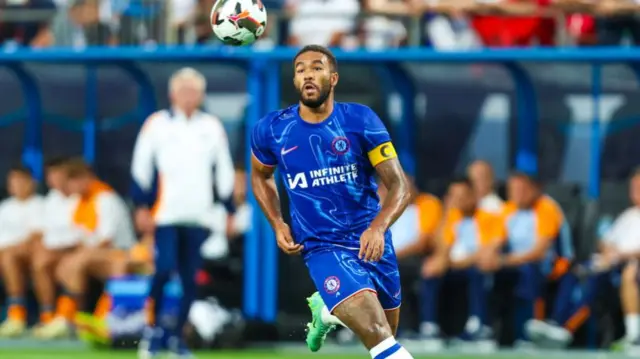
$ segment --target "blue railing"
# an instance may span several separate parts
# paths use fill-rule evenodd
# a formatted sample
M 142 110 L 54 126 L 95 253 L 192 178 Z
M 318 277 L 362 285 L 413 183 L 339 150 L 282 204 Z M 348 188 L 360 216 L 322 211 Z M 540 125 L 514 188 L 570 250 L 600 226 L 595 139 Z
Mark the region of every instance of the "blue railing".
M 139 85 L 139 103 L 136 113 L 145 115 L 155 111 L 157 106 L 153 87 L 146 73 L 138 67 L 137 62 L 233 62 L 243 64 L 248 72 L 247 92 L 252 96 L 247 115 L 247 128 L 251 128 L 260 117 L 280 107 L 280 84 L 279 63 L 291 61 L 296 53 L 296 49 L 282 48 L 266 51 L 254 51 L 248 48 L 95 48 L 82 51 L 56 49 L 28 50 L 0 53 L 0 63 L 15 74 L 21 84 L 26 106 L 27 120 L 23 153 L 23 161 L 42 177 L 42 141 L 41 137 L 42 103 L 36 79 L 23 67 L 24 62 L 86 64 L 86 97 L 84 126 L 84 156 L 89 161 L 94 161 L 96 152 L 97 112 L 97 67 L 101 65 L 119 66 Z M 501 64 L 511 74 L 516 88 L 517 124 L 515 167 L 532 172 L 538 171 L 538 104 L 535 90 L 528 72 L 521 66 L 522 62 L 587 63 L 592 64 L 592 92 L 594 99 L 598 100 L 601 90 L 601 66 L 610 63 L 626 63 L 640 79 L 640 50 L 611 48 L 595 49 L 541 49 L 497 50 L 457 53 L 411 48 L 378 52 L 352 51 L 335 51 L 338 60 L 373 64 L 387 96 L 396 95 L 403 101 L 399 111 L 387 114 L 392 118 L 394 141 L 409 173 L 415 170 L 414 136 L 415 116 L 415 85 L 400 64 L 407 62 L 470 63 L 490 63 Z M 263 216 L 256 210 L 253 229 L 246 239 L 244 295 L 244 311 L 248 317 L 274 321 L 277 313 L 277 286 L 278 253 L 272 231 Z M 601 134 L 598 101 L 593 101 L 593 120 L 591 130 L 590 172 L 588 195 L 592 201 L 599 197 L 600 178 Z M 255 206 L 255 199 L 249 195 L 250 202 Z M 246 151 L 248 165 L 250 151 Z M 246 131 L 248 137 L 252 131 Z

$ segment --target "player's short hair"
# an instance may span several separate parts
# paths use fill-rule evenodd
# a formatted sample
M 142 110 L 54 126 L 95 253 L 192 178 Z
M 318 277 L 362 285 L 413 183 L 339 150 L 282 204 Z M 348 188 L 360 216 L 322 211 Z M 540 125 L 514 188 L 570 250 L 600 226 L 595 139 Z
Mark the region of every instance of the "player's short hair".
M 640 166 L 636 166 L 632 171 L 630 177 L 630 179 L 632 179 L 636 177 L 640 176 Z
M 521 170 L 513 170 L 510 174 L 509 178 L 518 178 L 523 179 L 529 182 L 533 185 L 537 187 L 541 187 L 541 182 L 539 178 L 536 174 L 529 172 Z
M 201 91 L 205 91 L 207 86 L 206 79 L 202 73 L 193 68 L 189 67 L 186 67 L 179 70 L 172 75 L 169 81 L 169 91 L 172 92 L 174 91 L 178 84 L 184 81 L 190 81 L 194 83 Z
M 457 176 L 459 177 L 455 177 L 449 182 L 449 186 L 456 185 L 463 185 L 467 187 L 472 190 L 473 188 L 472 182 L 469 177 L 465 176 Z
M 63 156 L 54 156 L 56 157 L 51 157 L 46 160 L 44 164 L 45 169 L 54 168 L 60 167 L 65 165 L 69 160 L 69 157 Z
M 33 174 L 30 168 L 22 164 L 15 164 L 10 167 L 9 172 L 10 173 L 14 173 L 22 175 L 29 177 L 33 177 Z
M 310 52 L 315 52 L 320 53 L 326 56 L 329 61 L 330 66 L 332 72 L 338 72 L 338 67 L 337 60 L 335 56 L 329 48 L 319 45 L 307 45 L 302 48 L 296 55 L 293 60 L 294 64 L 299 56 L 305 53 Z
M 81 158 L 72 158 L 67 161 L 65 165 L 66 170 L 68 178 L 77 178 L 93 174 L 93 170 L 91 166 L 85 161 Z

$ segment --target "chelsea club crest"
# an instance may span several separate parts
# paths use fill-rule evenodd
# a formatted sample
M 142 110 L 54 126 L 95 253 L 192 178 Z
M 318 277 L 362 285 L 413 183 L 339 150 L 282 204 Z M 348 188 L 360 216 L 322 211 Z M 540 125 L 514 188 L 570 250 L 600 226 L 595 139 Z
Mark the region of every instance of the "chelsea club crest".
M 325 291 L 329 294 L 333 294 L 337 292 L 340 288 L 340 281 L 337 277 L 333 276 L 331 276 L 326 279 L 324 283 L 324 287 Z
M 349 151 L 350 147 L 350 145 L 349 140 L 345 137 L 338 137 L 334 138 L 331 145 L 334 152 L 335 153 L 339 155 L 342 155 Z

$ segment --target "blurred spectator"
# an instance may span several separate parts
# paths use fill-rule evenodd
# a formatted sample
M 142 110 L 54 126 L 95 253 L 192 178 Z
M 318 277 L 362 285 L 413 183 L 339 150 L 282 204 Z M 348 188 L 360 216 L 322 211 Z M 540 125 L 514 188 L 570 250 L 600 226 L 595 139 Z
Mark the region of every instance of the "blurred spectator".
M 625 337 L 615 345 L 625 349 L 631 345 L 640 346 L 640 294 L 638 284 L 638 271 L 637 260 L 640 255 L 640 202 L 640 168 L 633 173 L 629 183 L 629 196 L 633 205 L 618 216 L 613 225 L 604 235 L 599 244 L 599 254 L 594 256 L 590 263 L 581 270 L 591 274 L 582 296 L 571 314 L 565 317 L 570 318 L 563 322 L 547 322 L 535 321 L 531 326 L 536 335 L 545 340 L 567 346 L 573 338 L 573 334 L 586 320 L 590 314 L 598 292 L 606 281 L 611 281 L 615 286 L 620 285 L 620 298 L 624 315 Z
M 195 0 L 171 0 L 167 2 L 168 8 L 170 31 L 177 31 L 178 43 L 193 43 L 195 34 L 192 25 L 199 11 L 199 6 L 201 1 Z M 209 13 L 214 3 L 210 1 L 206 1 L 207 5 L 211 5 L 210 7 L 206 5 L 205 9 L 209 8 L 209 11 L 205 11 L 202 15 L 206 15 L 207 19 L 209 18 Z
M 468 287 L 469 306 L 468 317 L 463 338 L 482 348 L 491 349 L 495 344 L 487 313 L 486 275 L 477 269 L 476 264 L 480 251 L 494 243 L 498 236 L 499 217 L 480 208 L 477 195 L 474 191 L 471 181 L 466 178 L 453 180 L 449 188 L 448 197 L 451 203 L 451 209 L 445 221 L 442 231 L 442 245 L 434 256 L 425 261 L 422 272 L 423 280 L 421 295 L 422 302 L 420 334 L 429 350 L 439 350 L 443 343 L 437 321 L 439 290 L 444 279 L 464 282 Z
M 288 44 L 294 46 L 303 46 L 311 44 L 334 47 L 344 45 L 348 43 L 348 36 L 353 35 L 357 22 L 357 16 L 360 10 L 360 5 L 358 0 L 286 0 L 285 4 L 286 10 L 291 17 L 289 28 L 289 37 Z
M 43 219 L 43 235 L 41 244 L 35 248 L 33 256 L 34 289 L 40 308 L 40 324 L 34 329 L 34 336 L 38 337 L 40 329 L 53 318 L 53 313 L 56 296 L 56 287 L 55 272 L 60 261 L 74 251 L 82 238 L 80 230 L 73 225 L 73 212 L 77 204 L 78 198 L 67 191 L 66 186 L 66 171 L 65 167 L 67 159 L 63 158 L 55 158 L 46 163 L 46 181 L 49 191 L 45 199 Z
M 420 193 L 415 185 L 415 180 L 409 176 L 409 182 L 412 183 L 412 203 L 408 205 L 406 209 L 398 219 L 391 227 L 391 231 L 393 235 L 393 242 L 397 257 L 401 261 L 411 258 L 420 258 L 428 252 L 436 247 L 435 240 L 436 233 L 440 225 L 443 215 L 442 205 L 439 199 L 432 195 L 425 193 Z M 386 195 L 386 189 L 382 183 L 380 183 L 378 192 L 382 202 Z
M 468 16 L 475 4 L 475 0 L 433 0 L 428 2 L 426 6 L 423 10 L 427 10 L 426 34 L 431 45 L 435 48 L 441 50 L 462 50 L 476 48 L 481 45 L 472 27 Z
M 74 224 L 83 231 L 82 246 L 62 260 L 56 271 L 57 279 L 65 290 L 65 297 L 61 299 L 60 307 L 55 319 L 41 328 L 40 337 L 46 339 L 65 337 L 69 335 L 69 324 L 74 321 L 77 309 L 83 310 L 87 281 L 91 277 L 103 281 L 126 274 L 129 260 L 129 250 L 136 242 L 128 209 L 122 200 L 111 187 L 98 179 L 88 165 L 81 160 L 71 160 L 66 164 L 68 192 L 79 197 L 73 216 Z
M 55 42 L 50 27 L 51 20 L 55 15 L 55 6 L 52 0 L 9 0 L 0 6 L 0 11 L 6 11 L 15 14 L 16 22 L 10 16 L 8 20 L 0 23 L 0 43 L 9 44 L 13 44 L 40 48 L 50 46 Z M 34 13 L 29 13 L 28 10 L 38 10 Z
M 126 6 L 121 7 L 116 10 L 117 22 L 113 25 L 118 28 L 119 39 L 119 43 L 123 45 L 151 45 L 166 42 L 166 20 L 167 2 L 163 0 L 128 0 L 123 2 Z M 187 3 L 186 6 L 188 9 L 191 5 Z M 187 0 L 175 0 L 178 1 L 189 1 Z M 100 0 L 103 1 L 111 1 L 109 0 Z
M 536 303 L 542 303 L 543 289 L 548 280 L 556 280 L 560 283 L 551 318 L 557 322 L 563 322 L 564 310 L 570 301 L 573 287 L 567 274 L 574 256 L 570 228 L 561 208 L 552 198 L 544 194 L 537 180 L 526 173 L 516 172 L 508 178 L 508 203 L 503 207 L 500 236 L 503 240 L 500 250 L 482 255 L 479 263 L 482 270 L 489 271 L 498 271 L 495 282 L 509 289 L 527 320 L 534 318 L 540 319 L 544 318 L 543 306 Z M 516 339 L 524 343 L 529 340 L 522 321 L 516 328 Z
M 555 20 L 544 16 L 542 10 L 550 5 L 550 0 L 478 0 L 474 9 L 475 15 L 472 23 L 484 45 L 492 47 L 516 47 L 536 45 L 550 46 L 554 44 L 555 30 Z
M 253 209 L 247 201 L 247 178 L 246 171 L 242 168 L 237 168 L 235 172 L 235 181 L 232 199 L 235 210 L 235 213 L 229 216 L 230 221 L 227 230 L 227 236 L 231 242 L 232 241 L 243 238 L 251 228 L 252 222 Z
M 621 44 L 626 33 L 629 33 L 632 45 L 640 45 L 640 19 L 636 13 L 640 8 L 640 4 L 632 0 L 601 0 L 596 4 L 597 22 L 597 30 L 598 44 L 608 46 L 617 46 Z
M 407 30 L 402 20 L 390 18 L 390 16 L 406 18 L 413 15 L 418 9 L 416 0 L 363 0 L 363 10 L 376 15 L 367 17 L 362 21 L 363 25 L 363 43 L 366 48 L 371 49 L 395 48 L 400 46 L 406 42 Z
M 556 0 L 551 4 L 554 8 L 559 10 L 566 14 L 566 31 L 572 42 L 578 45 L 593 45 L 597 43 L 596 32 L 596 21 L 592 14 L 596 6 L 596 2 L 588 0 Z
M 116 31 L 116 20 L 113 12 L 111 0 L 55 0 L 59 10 L 53 22 L 52 28 L 57 46 L 66 46 L 81 47 L 97 45 L 117 44 Z
M 195 42 L 199 44 L 203 44 L 207 42 L 214 37 L 212 33 L 211 27 L 210 14 L 212 8 L 215 2 L 214 0 L 199 0 L 196 5 L 196 8 L 194 18 L 194 22 Z M 179 43 L 186 42 L 186 38 L 182 39 L 179 33 L 178 40 Z
M 25 297 L 28 286 L 25 273 L 27 273 L 33 259 L 32 254 L 37 242 L 41 237 L 43 206 L 43 198 L 35 194 L 36 184 L 29 170 L 21 166 L 16 166 L 10 170 L 7 178 L 8 190 L 11 197 L 0 203 L 0 270 L 8 299 L 8 309 L 7 318 L 0 326 L 0 337 L 16 337 L 25 333 L 27 321 L 27 317 Z
M 474 193 L 478 196 L 479 208 L 491 213 L 501 213 L 504 203 L 502 199 L 495 193 L 495 181 L 493 169 L 489 163 L 485 161 L 479 160 L 474 162 L 468 167 L 467 174 L 472 182 L 474 189 Z

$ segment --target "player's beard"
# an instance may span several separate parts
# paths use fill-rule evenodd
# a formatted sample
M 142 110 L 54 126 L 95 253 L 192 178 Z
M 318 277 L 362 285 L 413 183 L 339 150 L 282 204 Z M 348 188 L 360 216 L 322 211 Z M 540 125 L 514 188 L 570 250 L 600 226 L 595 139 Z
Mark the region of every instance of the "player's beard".
M 318 96 L 316 99 L 306 98 L 304 96 L 304 86 L 298 89 L 300 97 L 300 101 L 306 106 L 310 108 L 316 109 L 323 105 L 326 101 L 331 93 L 332 87 L 328 80 L 324 82 L 323 81 L 322 86 L 318 87 Z

